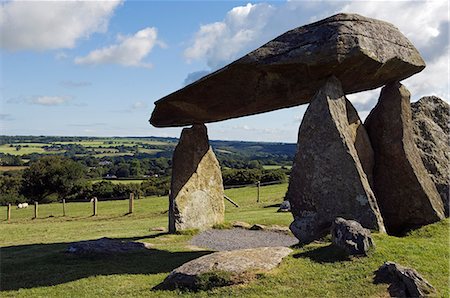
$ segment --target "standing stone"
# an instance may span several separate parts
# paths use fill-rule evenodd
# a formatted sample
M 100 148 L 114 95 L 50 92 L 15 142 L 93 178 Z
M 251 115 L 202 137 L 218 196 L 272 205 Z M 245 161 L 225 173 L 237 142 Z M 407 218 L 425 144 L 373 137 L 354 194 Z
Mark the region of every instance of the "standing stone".
M 410 92 L 398 82 L 387 84 L 382 90 L 378 103 L 367 118 L 365 124 L 368 133 L 375 153 L 374 182 L 374 188 L 388 232 L 395 234 L 401 233 L 408 229 L 435 222 L 443 218 L 443 205 L 435 186 L 428 174 L 420 157 L 419 152 L 414 142 L 410 103 Z
M 448 218 L 449 212 L 450 158 L 450 140 L 449 136 L 450 132 L 449 126 L 450 120 L 450 105 L 436 96 L 422 97 L 419 101 L 411 104 L 414 134 L 414 139 L 425 167 L 430 175 L 440 195 L 444 205 L 445 210 L 445 214 Z
M 173 156 L 171 191 L 169 199 L 169 232 L 173 233 L 178 230 L 193 229 L 204 229 L 212 226 L 215 224 L 223 222 L 224 218 L 224 194 L 223 183 L 219 163 L 209 144 L 208 139 L 206 126 L 202 124 L 196 124 L 189 128 L 183 129 L 179 142 L 175 149 Z
M 294 235 L 303 243 L 308 243 L 327 234 L 335 218 L 339 216 L 356 220 L 367 228 L 384 231 L 383 222 L 365 170 L 370 174 L 373 155 L 368 137 L 355 110 L 345 97 L 339 80 L 332 76 L 314 97 L 305 114 L 299 130 L 298 145 L 286 198 L 290 201 L 294 220 L 290 227 Z

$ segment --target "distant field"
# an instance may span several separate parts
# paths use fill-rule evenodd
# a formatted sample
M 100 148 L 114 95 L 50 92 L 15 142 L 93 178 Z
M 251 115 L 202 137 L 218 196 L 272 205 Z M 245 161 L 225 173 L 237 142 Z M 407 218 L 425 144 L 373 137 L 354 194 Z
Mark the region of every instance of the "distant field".
M 12 148 L 9 144 L 0 145 L 0 153 L 9 154 L 19 156 L 35 153 L 42 154 L 53 154 L 66 152 L 65 150 L 55 151 L 45 151 L 42 147 L 46 146 L 75 144 L 80 145 L 89 150 L 94 150 L 96 154 L 79 154 L 76 156 L 82 156 L 91 155 L 100 158 L 110 156 L 129 156 L 135 154 L 132 152 L 121 152 L 115 147 L 122 146 L 132 147 L 137 145 L 140 153 L 155 154 L 164 151 L 161 149 L 152 149 L 144 148 L 145 145 L 164 146 L 175 146 L 176 144 L 172 142 L 154 141 L 143 139 L 138 139 L 120 138 L 116 139 L 112 138 L 101 138 L 99 139 L 91 140 L 59 142 L 43 143 L 14 143 Z M 15 149 L 18 145 L 22 146 L 20 150 Z
M 27 166 L 0 166 L 0 172 L 12 171 L 16 171 L 21 170 L 28 168 Z
M 47 152 L 41 147 L 47 145 L 45 144 L 22 144 L 25 145 L 29 145 L 29 147 L 23 147 L 19 150 L 16 150 L 16 147 L 10 147 L 9 143 L 4 145 L 0 145 L 0 153 L 15 155 L 22 155 L 35 153 L 46 154 L 51 154 L 56 152 Z
M 139 184 L 146 180 L 147 179 L 132 179 L 122 180 L 104 179 L 94 179 L 89 181 L 91 181 L 91 183 L 96 183 L 104 181 L 110 182 L 114 184 L 129 184 L 133 183 L 135 184 Z
M 282 168 L 282 166 L 278 165 L 263 165 L 263 168 L 267 170 L 278 169 Z M 291 166 L 284 166 L 285 168 L 290 169 L 293 167 Z

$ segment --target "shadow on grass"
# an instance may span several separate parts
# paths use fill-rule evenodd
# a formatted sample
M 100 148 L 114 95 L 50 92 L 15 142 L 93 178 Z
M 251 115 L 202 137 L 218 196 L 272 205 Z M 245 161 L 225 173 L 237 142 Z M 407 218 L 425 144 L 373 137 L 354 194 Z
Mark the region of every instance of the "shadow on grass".
M 209 253 L 208 251 L 178 252 L 172 252 L 154 249 L 150 249 L 145 251 L 133 252 L 102 257 L 79 257 L 65 252 L 70 243 L 54 243 L 50 244 L 37 244 L 2 247 L 0 252 L 1 258 L 0 291 L 17 290 L 21 288 L 31 288 L 57 285 L 97 275 L 130 274 L 150 274 L 167 273 L 185 263 L 191 260 Z M 121 238 L 120 240 L 130 240 Z
M 350 259 L 346 253 L 341 249 L 331 244 L 330 245 L 317 248 L 293 255 L 294 258 L 308 258 L 316 262 L 321 263 L 329 263 L 345 261 L 349 261 Z

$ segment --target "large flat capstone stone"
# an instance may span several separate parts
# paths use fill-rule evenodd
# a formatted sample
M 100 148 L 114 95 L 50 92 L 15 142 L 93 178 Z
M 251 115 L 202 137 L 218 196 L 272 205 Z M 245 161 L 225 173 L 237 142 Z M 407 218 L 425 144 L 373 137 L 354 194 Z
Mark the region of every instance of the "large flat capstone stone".
M 374 170 L 374 189 L 388 232 L 392 234 L 401 234 L 407 230 L 438 221 L 444 217 L 444 208 L 436 187 L 425 168 L 414 140 L 413 126 L 410 103 L 410 93 L 400 82 L 394 82 L 386 85 L 382 90 L 377 104 L 366 119 L 364 124 L 366 128 L 374 150 L 375 163 Z
M 327 78 L 333 75 L 341 81 L 343 90 L 347 94 L 377 88 L 389 82 L 404 79 L 422 70 L 425 64 L 419 53 L 406 37 L 394 26 L 386 22 L 353 14 L 338 14 L 328 18 L 287 32 L 221 69 L 157 101 L 150 122 L 157 127 L 181 126 L 218 121 L 280 109 L 308 103 Z
M 344 217 L 358 221 L 366 228 L 384 231 L 384 225 L 370 181 L 373 164 L 373 153 L 367 134 L 355 109 L 345 97 L 339 81 L 335 78 L 330 78 L 314 97 L 305 113 L 299 131 L 297 152 L 295 157 L 288 190 L 286 197 L 291 202 L 291 211 L 295 219 L 291 224 L 290 228 L 294 235 L 303 243 L 307 243 L 326 235 L 336 217 Z
M 202 123 L 189 128 L 183 129 L 179 142 L 174 151 L 172 163 L 172 170 L 171 191 L 169 197 L 169 232 L 175 232 L 179 230 L 194 229 L 203 229 L 211 227 L 215 224 L 223 222 L 225 209 L 224 204 L 224 192 L 220 166 L 216 157 L 209 144 L 206 127 Z

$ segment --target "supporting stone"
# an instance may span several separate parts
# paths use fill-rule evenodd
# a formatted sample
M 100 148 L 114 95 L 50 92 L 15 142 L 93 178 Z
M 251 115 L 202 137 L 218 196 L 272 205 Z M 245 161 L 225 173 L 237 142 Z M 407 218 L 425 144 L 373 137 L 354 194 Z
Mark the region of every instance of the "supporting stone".
M 365 121 L 365 126 L 369 135 L 375 154 L 374 181 L 374 188 L 388 232 L 394 234 L 399 234 L 406 230 L 434 222 L 443 218 L 443 205 L 435 186 L 424 166 L 413 138 L 413 128 L 410 104 L 410 92 L 398 82 L 387 84 L 383 89 L 377 104 Z
M 202 124 L 196 124 L 189 128 L 183 129 L 179 142 L 174 151 L 172 163 L 172 173 L 171 190 L 169 198 L 169 232 L 173 233 L 180 230 L 193 229 L 204 229 L 212 226 L 215 224 L 223 222 L 224 218 L 224 193 L 222 177 L 219 163 L 209 144 L 206 126 Z
M 378 206 L 367 176 L 371 176 L 373 161 L 373 153 L 369 140 L 356 111 L 345 97 L 339 80 L 332 76 L 317 93 L 311 102 L 304 116 L 299 131 L 297 151 L 290 179 L 290 183 L 286 197 L 290 202 L 294 220 L 290 227 L 292 232 L 301 242 L 306 243 L 326 235 L 336 217 L 342 217 L 358 221 L 367 228 L 384 231 L 383 221 L 379 212 Z
M 450 129 L 449 125 L 450 121 L 450 105 L 436 96 L 428 96 L 422 98 L 416 102 L 411 104 L 414 133 L 414 138 L 424 165 L 434 182 L 443 202 L 446 216 L 449 217 L 450 171 Z

